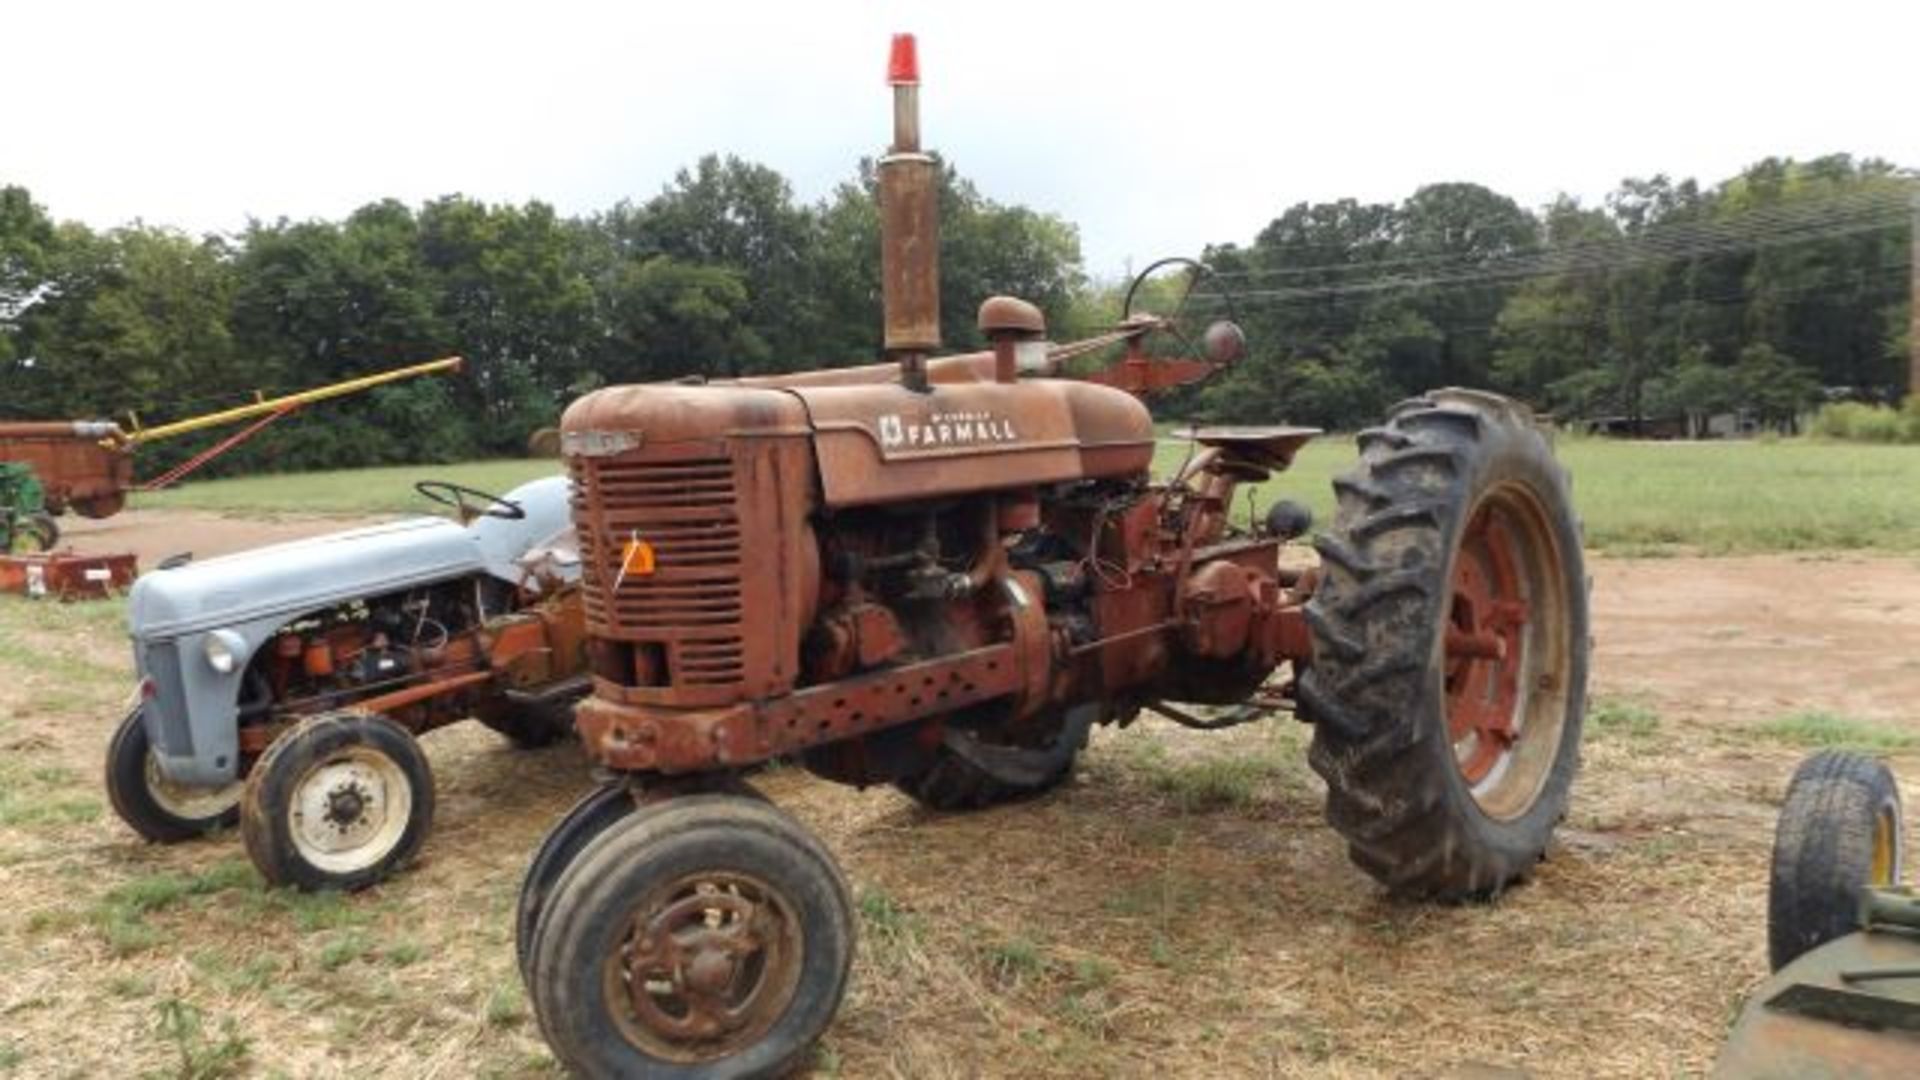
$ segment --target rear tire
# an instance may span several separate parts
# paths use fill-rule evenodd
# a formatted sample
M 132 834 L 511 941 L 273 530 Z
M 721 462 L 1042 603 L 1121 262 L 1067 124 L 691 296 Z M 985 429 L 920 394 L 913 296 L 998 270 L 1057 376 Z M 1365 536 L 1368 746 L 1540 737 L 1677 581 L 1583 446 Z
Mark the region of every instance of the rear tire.
M 1892 886 L 1899 882 L 1903 866 L 1904 834 L 1900 793 L 1891 771 L 1881 761 L 1853 752 L 1824 749 L 1801 762 L 1790 783 L 1777 825 L 1770 872 L 1768 919 L 1770 962 L 1776 971 L 1808 951 L 1860 928 L 1860 894 L 1865 886 Z
M 269 884 L 306 890 L 358 890 L 382 881 L 414 858 L 430 830 L 434 806 L 434 788 L 429 762 L 414 736 L 384 716 L 338 711 L 310 717 L 272 743 L 249 774 L 241 814 L 242 835 L 251 860 Z
M 136 706 L 119 724 L 108 746 L 105 765 L 105 779 L 110 801 L 118 816 L 142 837 L 150 842 L 168 844 L 191 840 L 239 822 L 242 783 L 237 781 L 217 790 L 173 784 L 164 778 L 152 753 L 142 707 Z
M 494 715 L 483 715 L 479 718 L 484 725 L 508 739 L 515 748 L 525 750 L 541 749 L 558 743 L 573 735 L 572 706 L 569 702 L 563 705 L 505 705 Z
M 1060 729 L 1046 744 L 1038 747 L 1006 746 L 984 740 L 969 729 L 950 728 L 928 767 L 895 781 L 895 787 L 929 809 L 946 812 L 971 811 L 1042 794 L 1064 784 L 1072 775 L 1079 751 L 1087 744 L 1090 710 L 1066 710 L 1059 721 Z M 1007 771 L 991 771 L 975 759 L 985 754 L 1005 762 Z
M 1398 894 L 1450 899 L 1487 896 L 1526 875 L 1541 858 L 1563 813 L 1578 764 L 1588 668 L 1587 581 L 1567 477 L 1525 407 L 1488 393 L 1446 389 L 1400 404 L 1384 426 L 1360 433 L 1361 462 L 1334 482 L 1339 505 L 1332 528 L 1317 540 L 1322 578 L 1305 611 L 1313 639 L 1313 661 L 1299 680 L 1299 713 L 1317 725 L 1309 761 L 1328 784 L 1327 817 L 1348 840 L 1352 861 Z

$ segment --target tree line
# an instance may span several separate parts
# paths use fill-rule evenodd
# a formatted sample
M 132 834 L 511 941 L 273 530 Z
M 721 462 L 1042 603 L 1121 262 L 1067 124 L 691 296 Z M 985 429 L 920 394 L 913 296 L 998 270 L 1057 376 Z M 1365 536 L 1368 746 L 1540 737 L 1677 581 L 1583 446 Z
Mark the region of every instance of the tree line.
M 871 162 L 821 200 L 803 203 L 775 170 L 717 155 L 681 172 L 656 197 L 570 218 L 539 202 L 497 205 L 454 195 L 414 207 L 387 199 L 336 220 L 253 222 L 238 234 L 197 237 L 143 223 L 102 231 L 57 220 L 22 187 L 0 187 L 0 419 L 138 416 L 151 423 L 448 354 L 468 357 L 467 374 L 387 386 L 271 429 L 225 464 L 228 469 L 314 468 L 515 454 L 575 396 L 602 384 L 781 371 L 867 361 L 879 354 L 879 238 Z M 1627 181 L 1596 207 L 1564 197 L 1536 211 L 1479 184 L 1429 184 L 1399 203 L 1305 202 L 1286 209 L 1249 242 L 1210 245 L 1191 311 L 1234 314 L 1250 331 L 1250 358 L 1209 387 L 1169 403 L 1170 412 L 1223 421 L 1284 420 L 1345 428 L 1369 423 L 1395 399 L 1440 384 L 1494 386 L 1567 417 L 1688 418 L 1736 410 L 1783 425 L 1830 393 L 1891 400 L 1904 388 L 1912 174 L 1885 162 L 1837 155 L 1804 162 L 1770 158 L 1713 187 L 1661 177 Z M 946 165 L 941 185 L 943 334 L 950 349 L 979 345 L 972 317 L 984 296 L 1008 292 L 1040 303 L 1059 339 L 1098 330 L 1117 315 L 1123 283 L 1087 278 L 1075 226 L 1058 217 L 991 199 Z M 190 450 L 159 444 L 149 456 L 160 466 Z

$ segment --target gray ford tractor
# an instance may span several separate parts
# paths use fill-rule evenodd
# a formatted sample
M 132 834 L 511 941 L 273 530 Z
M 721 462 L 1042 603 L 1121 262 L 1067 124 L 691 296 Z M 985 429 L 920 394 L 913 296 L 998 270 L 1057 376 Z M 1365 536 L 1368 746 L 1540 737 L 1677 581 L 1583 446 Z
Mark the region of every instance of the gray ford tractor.
M 458 521 L 427 515 L 201 561 L 175 558 L 137 581 L 128 608 L 139 692 L 107 748 L 106 784 L 118 816 L 147 840 L 170 844 L 239 823 L 249 856 L 269 882 L 307 888 L 360 888 L 382 879 L 416 854 L 430 827 L 435 796 L 428 762 L 415 736 L 472 716 L 523 746 L 541 746 L 569 733 L 572 700 L 585 690 L 578 560 L 568 520 L 568 480 L 553 476 L 523 484 L 502 498 L 438 480 L 415 485 L 422 495 L 454 508 Z

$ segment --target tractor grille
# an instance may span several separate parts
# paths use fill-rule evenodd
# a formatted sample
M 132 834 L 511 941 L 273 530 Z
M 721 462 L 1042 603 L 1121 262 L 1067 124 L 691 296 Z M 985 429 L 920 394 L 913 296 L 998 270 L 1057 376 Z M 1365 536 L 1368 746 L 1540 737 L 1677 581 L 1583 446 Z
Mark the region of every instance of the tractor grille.
M 725 686 L 743 680 L 742 535 L 733 462 L 725 457 L 659 460 L 622 460 L 574 457 L 575 511 L 585 575 L 584 597 L 589 625 L 615 639 L 664 643 L 669 677 L 675 686 Z M 620 575 L 626 545 L 635 538 L 650 544 L 656 556 L 654 573 Z

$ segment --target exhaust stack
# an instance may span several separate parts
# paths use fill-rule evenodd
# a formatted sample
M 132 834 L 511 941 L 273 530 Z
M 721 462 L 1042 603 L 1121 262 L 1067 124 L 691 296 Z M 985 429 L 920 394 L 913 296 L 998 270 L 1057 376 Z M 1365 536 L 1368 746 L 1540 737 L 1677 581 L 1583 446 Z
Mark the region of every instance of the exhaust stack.
M 887 78 L 893 90 L 893 142 L 878 165 L 881 222 L 884 347 L 887 357 L 900 363 L 902 383 L 914 391 L 928 391 L 927 356 L 940 346 L 938 260 L 938 178 L 935 162 L 920 146 L 917 49 L 913 34 L 898 34 L 893 36 Z

